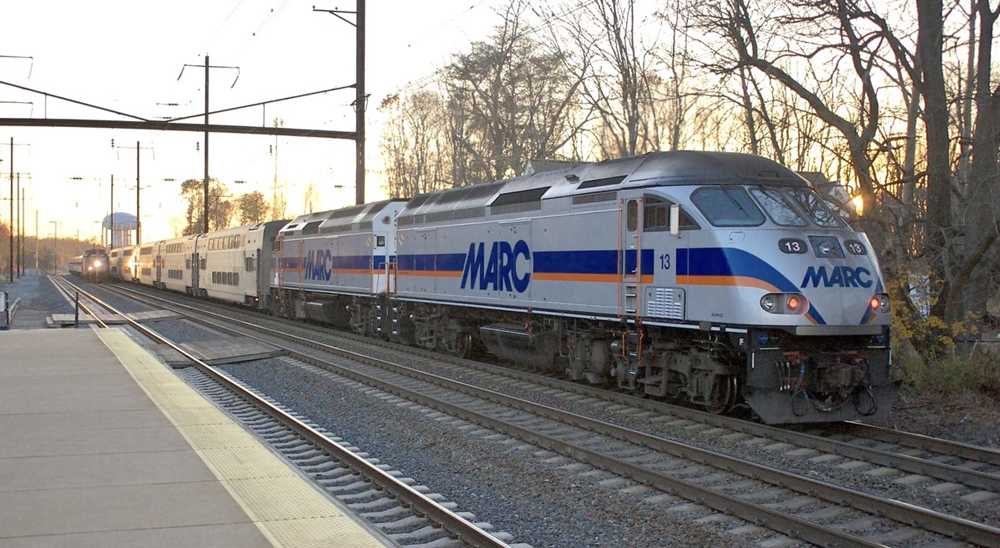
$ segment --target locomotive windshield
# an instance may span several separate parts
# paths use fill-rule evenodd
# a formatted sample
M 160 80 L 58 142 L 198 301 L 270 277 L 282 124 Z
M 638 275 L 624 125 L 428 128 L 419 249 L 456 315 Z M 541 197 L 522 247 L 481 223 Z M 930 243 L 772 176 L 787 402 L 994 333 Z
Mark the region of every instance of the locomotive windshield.
M 836 215 L 822 199 L 812 191 L 806 188 L 791 188 L 786 191 L 793 199 L 805 212 L 814 223 L 822 227 L 843 227 L 844 225 L 840 218 Z
M 767 213 L 776 224 L 783 226 L 806 226 L 808 223 L 793 207 L 778 189 L 770 188 L 756 188 L 751 190 L 751 194 Z
M 713 226 L 724 227 L 740 227 L 759 226 L 765 222 L 765 216 L 751 198 L 745 189 L 741 187 L 727 187 L 710 187 L 700 188 L 692 194 L 691 200 Z
M 700 188 L 691 195 L 692 201 L 713 226 L 722 227 L 741 227 L 760 226 L 768 217 L 778 226 L 799 227 L 806 226 L 811 223 L 824 228 L 841 228 L 846 226 L 817 193 L 808 188 L 780 187 L 754 187 L 748 192 L 743 187 L 724 186 Z

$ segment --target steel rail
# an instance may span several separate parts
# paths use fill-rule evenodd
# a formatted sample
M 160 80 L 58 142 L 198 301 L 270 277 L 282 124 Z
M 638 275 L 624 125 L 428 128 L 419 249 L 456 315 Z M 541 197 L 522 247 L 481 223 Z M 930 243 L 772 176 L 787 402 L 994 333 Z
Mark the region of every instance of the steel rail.
M 924 529 L 984 546 L 1000 546 L 1000 529 L 913 505 L 804 477 L 764 465 L 748 462 L 723 454 L 651 435 L 460 382 L 294 335 L 277 332 L 257 324 L 199 309 L 198 314 L 204 314 L 257 331 L 265 331 L 287 339 L 452 390 L 535 414 L 727 471 L 732 471 L 867 513 L 875 513 L 906 524 L 920 524 Z M 299 360 L 336 370 L 351 378 L 447 413 L 497 430 L 502 433 L 516 432 L 517 437 L 583 462 L 611 470 L 621 475 L 656 487 L 752 522 L 770 522 L 769 527 L 793 537 L 824 545 L 838 545 L 845 542 L 862 546 L 881 546 L 865 539 L 798 518 L 635 465 L 578 445 L 560 440 L 397 385 L 387 385 L 388 381 L 310 356 L 287 346 L 275 345 Z M 245 334 L 213 323 L 213 327 Z M 211 322 L 191 315 L 194 321 Z
M 165 345 L 183 356 L 202 372 L 274 418 L 319 448 L 345 463 L 356 472 L 397 498 L 405 505 L 412 506 L 432 521 L 439 524 L 456 538 L 472 546 L 486 548 L 510 548 L 507 544 L 382 470 L 373 464 L 326 437 L 315 429 L 240 385 L 227 376 L 217 371 L 178 345 L 125 315 L 110 305 L 87 292 L 88 298 L 111 311 L 122 316 L 130 326 L 157 343 Z
M 845 432 L 854 435 L 909 447 L 994 465 L 1000 467 L 1000 451 L 950 440 L 944 440 L 919 434 L 892 430 L 872 425 L 850 421 L 839 425 Z M 992 476 L 996 478 L 990 490 L 997 490 L 1000 486 L 1000 476 Z
M 56 288 L 70 303 L 74 303 L 88 315 L 89 315 L 100 328 L 108 328 L 108 326 L 89 306 L 70 295 L 67 290 L 73 290 L 88 296 L 90 295 L 86 291 L 61 276 L 54 276 L 50 275 L 53 284 Z

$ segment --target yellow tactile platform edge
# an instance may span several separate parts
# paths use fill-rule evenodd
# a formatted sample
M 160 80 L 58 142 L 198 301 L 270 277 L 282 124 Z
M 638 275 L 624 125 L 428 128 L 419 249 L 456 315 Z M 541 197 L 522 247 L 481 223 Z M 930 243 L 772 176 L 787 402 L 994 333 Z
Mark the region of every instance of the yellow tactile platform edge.
M 342 547 L 380 547 L 385 545 L 334 502 L 322 494 L 242 427 L 185 383 L 120 329 L 97 330 L 98 335 L 163 413 L 179 430 L 191 446 L 267 538 L 277 547 L 335 546 Z

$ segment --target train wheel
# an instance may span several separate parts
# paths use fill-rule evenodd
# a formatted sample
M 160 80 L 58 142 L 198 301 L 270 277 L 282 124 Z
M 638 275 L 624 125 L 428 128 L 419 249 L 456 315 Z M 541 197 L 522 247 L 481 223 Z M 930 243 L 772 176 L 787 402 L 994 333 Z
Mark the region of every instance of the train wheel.
M 723 375 L 716 375 L 714 378 L 710 399 L 706 404 L 706 410 L 714 414 L 723 414 L 731 407 L 734 402 L 736 394 L 734 388 L 734 382 L 731 376 Z
M 469 353 L 472 343 L 471 333 L 463 331 L 449 331 L 446 339 L 443 345 L 447 353 L 459 358 L 465 358 Z

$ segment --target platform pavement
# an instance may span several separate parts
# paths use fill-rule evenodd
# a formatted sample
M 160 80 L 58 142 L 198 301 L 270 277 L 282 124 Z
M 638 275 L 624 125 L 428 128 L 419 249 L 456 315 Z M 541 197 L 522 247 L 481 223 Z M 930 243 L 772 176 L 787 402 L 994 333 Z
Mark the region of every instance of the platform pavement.
M 123 330 L 102 329 L 0 331 L 0 548 L 52 546 L 243 546 L 316 546 L 363 547 L 388 545 L 387 541 L 314 486 L 132 340 Z

